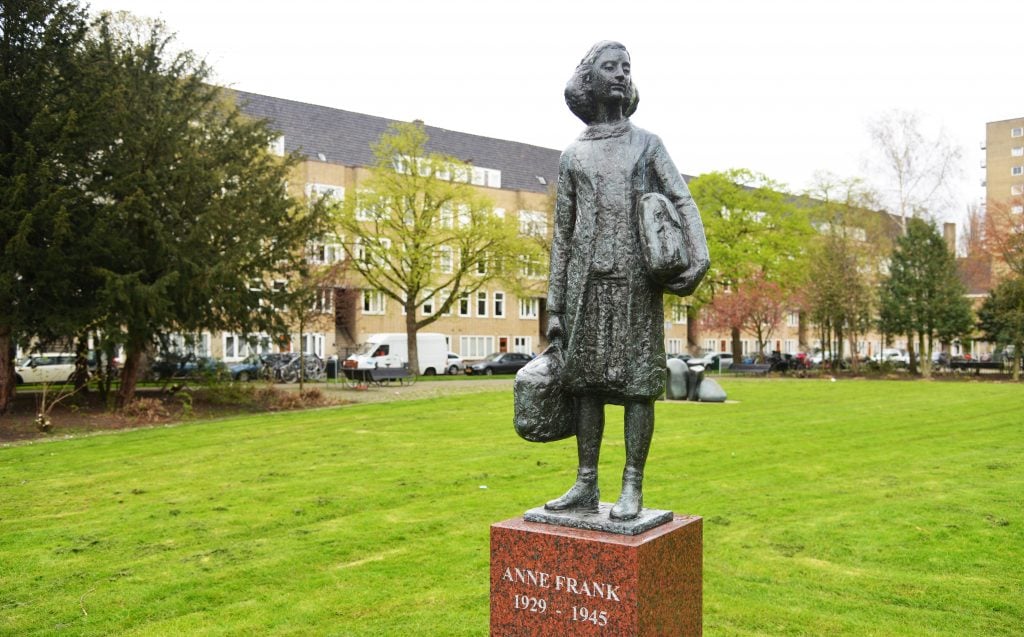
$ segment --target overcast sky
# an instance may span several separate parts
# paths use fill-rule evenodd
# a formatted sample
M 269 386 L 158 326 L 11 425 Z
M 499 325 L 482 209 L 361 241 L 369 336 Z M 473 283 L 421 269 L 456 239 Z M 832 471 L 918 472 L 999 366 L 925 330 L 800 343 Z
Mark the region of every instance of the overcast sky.
M 1024 0 L 834 1 L 763 0 L 588 2 L 521 0 L 497 3 L 485 0 L 321 2 L 309 0 L 94 0 L 92 10 L 121 10 L 165 20 L 183 47 L 197 51 L 214 67 L 218 82 L 238 89 L 408 121 L 418 118 L 433 126 L 562 149 L 583 129 L 561 98 L 566 80 L 591 44 L 602 39 L 619 40 L 629 48 L 641 101 L 633 123 L 661 135 L 681 172 L 694 174 L 740 166 L 762 172 L 798 191 L 808 187 L 815 171 L 824 169 L 845 177 L 866 174 L 864 159 L 870 152 L 865 123 L 890 109 L 917 110 L 933 130 L 943 127 L 964 150 L 959 202 L 942 216 L 959 220 L 966 205 L 980 200 L 981 148 L 986 122 L 1024 116 Z

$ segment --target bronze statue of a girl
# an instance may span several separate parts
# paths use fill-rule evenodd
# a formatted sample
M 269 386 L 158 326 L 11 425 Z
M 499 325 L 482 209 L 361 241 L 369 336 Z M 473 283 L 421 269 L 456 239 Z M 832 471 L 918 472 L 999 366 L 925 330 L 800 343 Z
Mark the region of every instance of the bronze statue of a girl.
M 630 56 L 623 45 L 604 40 L 593 46 L 576 69 L 565 90 L 566 103 L 588 126 L 560 158 L 548 296 L 548 339 L 565 357 L 560 381 L 576 400 L 576 433 L 579 464 L 576 482 L 564 495 L 544 505 L 550 511 L 597 511 L 599 501 L 597 470 L 606 404 L 619 404 L 625 407 L 626 458 L 621 494 L 609 514 L 614 520 L 636 519 L 643 506 L 643 476 L 654 427 L 654 401 L 666 387 L 662 293 L 691 294 L 710 265 L 700 216 L 686 185 L 658 137 L 631 124 L 629 117 L 636 109 L 639 98 L 631 76 Z M 641 199 L 652 192 L 660 196 L 680 234 L 685 261 L 669 280 L 653 278 L 644 258 Z M 649 236 L 663 236 L 657 229 Z

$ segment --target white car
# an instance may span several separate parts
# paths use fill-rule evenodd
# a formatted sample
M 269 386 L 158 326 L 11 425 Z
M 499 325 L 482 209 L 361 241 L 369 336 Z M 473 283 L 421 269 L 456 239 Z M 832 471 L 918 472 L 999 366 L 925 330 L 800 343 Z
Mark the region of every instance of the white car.
M 909 366 L 909 356 L 907 352 L 903 350 L 892 348 L 884 348 L 880 354 L 876 354 L 873 358 L 880 363 L 887 362 L 897 367 L 902 367 Z
M 444 372 L 449 375 L 461 375 L 465 368 L 465 363 L 461 356 L 452 352 L 448 352 L 447 357 L 447 364 Z
M 15 379 L 17 384 L 30 383 L 64 383 L 70 379 L 75 369 L 75 358 L 74 354 L 58 353 L 45 353 L 28 356 L 15 364 Z

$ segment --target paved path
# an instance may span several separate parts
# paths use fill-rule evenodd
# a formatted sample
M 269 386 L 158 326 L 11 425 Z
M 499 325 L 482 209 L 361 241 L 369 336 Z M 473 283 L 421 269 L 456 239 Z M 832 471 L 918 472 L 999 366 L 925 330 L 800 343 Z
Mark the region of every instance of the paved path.
M 351 388 L 342 383 L 318 383 L 312 386 L 319 388 L 331 397 L 359 403 L 382 402 L 433 398 L 457 394 L 474 393 L 489 391 L 512 391 L 513 378 L 501 378 L 499 379 L 474 379 L 443 381 L 421 381 L 407 386 L 374 386 L 361 390 Z

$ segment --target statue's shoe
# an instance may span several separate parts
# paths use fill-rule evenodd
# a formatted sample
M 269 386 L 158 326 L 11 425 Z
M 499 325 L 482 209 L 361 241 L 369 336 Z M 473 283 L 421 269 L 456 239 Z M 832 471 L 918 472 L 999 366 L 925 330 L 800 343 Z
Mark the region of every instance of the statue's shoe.
M 597 512 L 599 504 L 599 490 L 595 483 L 578 481 L 564 495 L 545 504 L 545 509 L 553 511 L 574 511 Z

